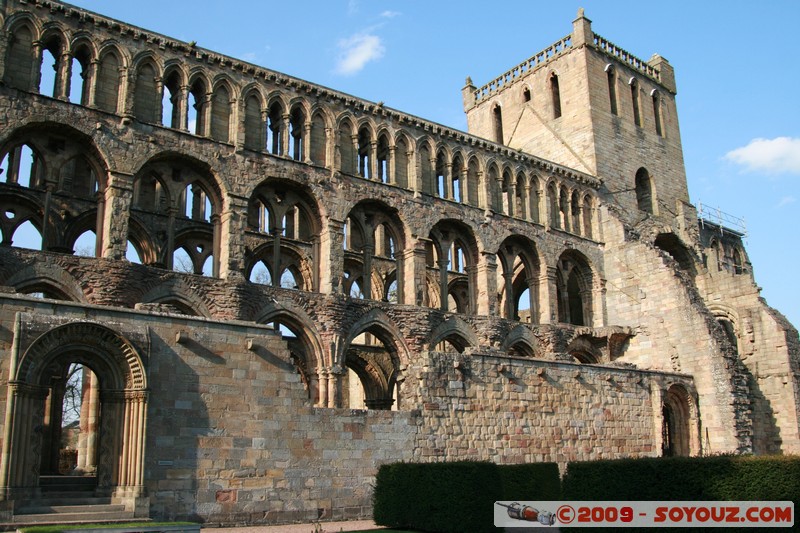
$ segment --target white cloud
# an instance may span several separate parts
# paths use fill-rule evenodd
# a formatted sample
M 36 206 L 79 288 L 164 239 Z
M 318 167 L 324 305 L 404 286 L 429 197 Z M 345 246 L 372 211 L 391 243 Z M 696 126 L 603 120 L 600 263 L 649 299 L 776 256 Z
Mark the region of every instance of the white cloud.
M 345 39 L 338 41 L 338 46 L 341 51 L 340 56 L 335 68 L 336 73 L 344 75 L 351 75 L 356 73 L 363 69 L 368 62 L 377 60 L 383 57 L 385 49 L 381 40 L 378 36 L 370 34 L 357 34 Z
M 400 15 L 402 13 L 395 11 L 385 10 L 387 11 L 383 11 L 380 15 L 380 17 L 385 18 L 393 18 Z
M 776 208 L 781 208 L 787 205 L 789 205 L 797 201 L 796 197 L 790 196 L 783 196 L 777 205 Z
M 800 174 L 800 138 L 778 137 L 774 139 L 766 139 L 758 138 L 754 139 L 746 146 L 735 149 L 726 154 L 725 158 L 737 164 L 744 166 L 746 171 L 761 171 L 771 174 Z

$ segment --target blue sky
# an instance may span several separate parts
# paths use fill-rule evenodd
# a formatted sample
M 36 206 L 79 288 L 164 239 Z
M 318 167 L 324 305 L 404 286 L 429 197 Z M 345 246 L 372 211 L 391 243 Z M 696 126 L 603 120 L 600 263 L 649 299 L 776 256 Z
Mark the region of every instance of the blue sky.
M 796 39 L 800 1 L 684 1 L 661 2 L 581 0 L 473 2 L 397 0 L 262 1 L 146 0 L 73 0 L 76 5 L 207 48 L 411 113 L 459 129 L 466 129 L 460 91 L 468 74 L 479 87 L 567 34 L 579 7 L 584 7 L 596 33 L 644 60 L 658 52 L 676 68 L 678 111 L 691 199 L 746 219 L 749 236 L 745 244 L 764 298 L 800 326 L 800 241 L 796 233 L 800 227 L 800 67 Z

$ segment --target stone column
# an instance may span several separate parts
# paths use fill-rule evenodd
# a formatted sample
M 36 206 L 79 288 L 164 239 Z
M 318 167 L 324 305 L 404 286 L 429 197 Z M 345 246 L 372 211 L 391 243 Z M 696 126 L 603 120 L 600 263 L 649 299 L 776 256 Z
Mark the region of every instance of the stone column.
M 244 276 L 245 264 L 244 266 L 245 248 L 244 237 L 247 225 L 247 210 L 248 198 L 240 196 L 229 194 L 229 208 L 220 215 L 219 248 L 213 253 L 218 254 L 220 269 L 219 276 L 226 279 L 237 275 Z
M 311 146 L 312 124 L 309 120 L 303 123 L 303 133 L 301 141 L 303 146 L 302 150 L 303 162 L 307 164 L 311 164 L 314 163 L 311 158 Z
M 315 406 L 325 408 L 323 407 L 328 407 L 328 389 L 329 373 L 327 368 L 323 368 L 318 370 L 317 377 L 318 375 L 318 397 Z
M 387 183 L 392 184 L 397 184 L 396 154 L 396 147 L 393 145 L 389 147 L 387 163 L 386 164 L 386 171 L 387 175 L 384 177 Z
M 89 63 L 84 84 L 87 95 L 87 105 L 90 107 L 96 107 L 97 80 L 96 75 L 100 59 L 94 58 Z
M 497 296 L 497 258 L 495 254 L 486 252 L 481 252 L 480 261 L 477 268 L 477 314 L 491 316 L 496 315 L 498 311 Z
M 7 388 L 6 414 L 3 439 L 2 458 L 0 462 L 0 501 L 10 499 L 32 497 L 38 484 L 39 469 L 41 458 L 41 437 L 35 429 L 42 426 L 44 415 L 44 403 L 48 389 L 16 381 L 10 381 Z
M 59 57 L 57 61 L 57 68 L 55 96 L 58 99 L 64 101 L 69 101 L 71 76 L 72 58 L 71 54 L 68 52 L 63 52 Z
M 540 320 L 540 324 L 554 324 L 558 323 L 558 302 L 556 301 L 557 293 L 556 285 L 557 275 L 557 271 L 556 267 L 546 267 L 541 269 L 539 284 L 540 289 L 539 298 Z
M 403 261 L 404 289 L 402 292 L 402 299 L 398 302 L 402 304 L 421 306 L 425 305 L 425 294 L 427 290 L 426 275 L 427 268 L 426 263 L 426 239 L 417 239 L 408 246 L 403 252 Z
M 282 236 L 284 228 L 276 225 L 270 232 L 273 238 L 273 251 L 271 259 L 271 283 L 273 287 L 281 287 L 280 277 L 281 279 L 280 267 L 281 245 Z M 280 216 L 280 220 L 284 219 Z
M 513 272 L 506 271 L 504 270 L 503 274 L 506 305 L 505 306 L 505 317 L 511 320 L 514 320 L 514 298 L 515 296 L 513 290 Z
M 329 219 L 326 227 L 320 237 L 320 263 L 318 267 L 320 272 L 320 291 L 329 294 L 341 293 L 341 284 L 343 275 L 344 255 L 343 245 L 344 243 L 344 221 Z
M 100 244 L 102 253 L 98 255 L 108 259 L 121 260 L 125 258 L 128 235 L 128 224 L 133 191 L 133 175 L 116 171 L 110 171 L 108 177 L 108 184 L 104 192 L 104 204 L 102 214 L 98 208 L 98 216 L 102 216 L 102 227 L 97 239 Z
M 439 274 L 440 302 L 440 309 L 443 311 L 448 311 L 448 260 L 446 259 L 440 258 L 438 262 Z
M 445 166 L 443 177 L 443 197 L 450 200 L 454 199 L 454 190 L 452 177 L 453 175 L 453 167 L 452 162 L 447 162 Z
M 291 116 L 287 113 L 282 115 L 281 120 L 281 135 L 280 140 L 281 144 L 280 151 L 280 155 L 288 157 L 290 152 L 290 148 L 291 136 L 289 132 L 290 128 Z
M 80 418 L 80 431 L 78 443 L 78 457 L 76 473 L 80 475 L 95 473 L 97 468 L 97 446 L 99 433 L 99 417 L 100 409 L 98 380 L 92 371 L 84 367 L 83 374 L 82 400 Z
M 375 246 L 373 243 L 365 243 L 363 250 L 363 274 L 362 291 L 364 299 L 372 299 L 372 282 L 371 278 L 372 270 L 372 259 L 374 254 Z M 372 239 L 368 235 L 366 239 Z
M 502 176 L 498 176 L 495 181 L 497 197 L 495 198 L 492 194 L 492 209 L 501 214 L 507 214 L 504 204 L 505 204 L 503 196 L 502 186 L 503 182 Z
M 42 51 L 43 47 L 41 41 L 36 40 L 32 42 L 32 62 L 30 66 L 31 71 L 31 75 L 30 79 L 35 82 L 35 87 L 32 88 L 37 92 L 41 94 L 40 86 L 41 80 L 41 72 L 40 68 L 42 61 Z
M 377 156 L 377 141 L 374 140 L 369 143 L 369 179 L 374 180 L 378 180 L 379 178 Z

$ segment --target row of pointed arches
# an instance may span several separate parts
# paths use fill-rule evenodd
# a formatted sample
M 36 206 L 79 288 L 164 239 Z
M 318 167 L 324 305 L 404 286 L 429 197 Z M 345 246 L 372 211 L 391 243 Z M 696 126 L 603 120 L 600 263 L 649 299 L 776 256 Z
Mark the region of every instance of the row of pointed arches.
M 557 321 L 582 325 L 592 325 L 593 296 L 598 280 L 587 256 L 571 248 L 558 257 L 545 261 L 535 241 L 520 235 L 509 236 L 496 250 L 488 251 L 496 257 L 496 294 L 480 295 L 479 268 L 484 247 L 472 226 L 460 220 L 445 218 L 432 223 L 424 238 L 410 239 L 411 230 L 398 209 L 378 200 L 363 199 L 350 209 L 341 228 L 341 249 L 323 250 L 321 236 L 330 223 L 310 189 L 285 178 L 267 178 L 253 190 L 246 207 L 242 272 L 250 282 L 317 293 L 324 285 L 351 297 L 402 304 L 421 305 L 456 313 L 478 314 L 480 298 L 490 298 L 503 317 L 536 323 Z M 106 213 L 109 174 L 103 161 L 90 142 L 73 129 L 48 127 L 46 136 L 26 131 L 0 151 L 0 231 L 3 245 L 103 257 L 107 234 L 127 228 L 127 257 L 131 262 L 200 275 L 219 276 L 223 241 L 221 221 L 225 197 L 210 167 L 192 157 L 166 152 L 151 158 L 132 178 L 130 206 L 127 213 Z M 326 255 L 338 264 L 329 275 L 336 279 L 324 280 L 320 264 Z M 58 151 L 49 144 L 58 137 Z
M 426 133 L 400 128 L 368 116 L 358 118 L 349 112 L 337 112 L 332 107 L 256 83 L 242 87 L 223 72 L 212 76 L 205 67 L 189 68 L 183 56 L 165 60 L 150 50 L 133 56 L 114 39 L 99 43 L 88 34 L 63 32 L 56 24 L 40 31 L 33 20 L 20 17 L 6 23 L 12 37 L 7 48 L 3 78 L 7 85 L 109 112 L 129 116 L 146 123 L 157 124 L 253 150 L 319 166 L 334 168 L 344 173 L 413 190 L 440 198 L 568 231 L 590 238 L 597 238 L 597 203 L 592 188 L 541 174 L 528 167 L 510 164 L 470 147 L 444 143 Z

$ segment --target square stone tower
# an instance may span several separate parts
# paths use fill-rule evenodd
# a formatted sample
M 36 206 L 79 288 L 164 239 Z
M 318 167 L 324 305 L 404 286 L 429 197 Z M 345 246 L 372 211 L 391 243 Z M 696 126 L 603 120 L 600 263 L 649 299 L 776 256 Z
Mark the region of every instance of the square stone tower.
M 676 86 L 673 67 L 663 57 L 655 55 L 648 61 L 643 61 L 594 33 L 581 8 L 573 25 L 572 33 L 479 89 L 468 79 L 462 92 L 469 132 L 508 146 L 599 177 L 604 183 L 607 203 L 618 206 L 621 213 L 632 223 L 650 215 L 671 223 L 689 201 L 675 100 Z

